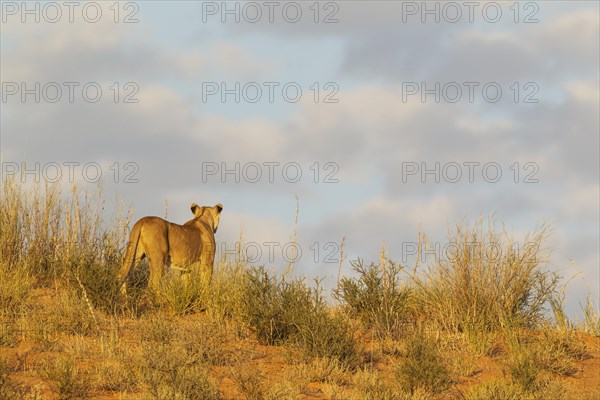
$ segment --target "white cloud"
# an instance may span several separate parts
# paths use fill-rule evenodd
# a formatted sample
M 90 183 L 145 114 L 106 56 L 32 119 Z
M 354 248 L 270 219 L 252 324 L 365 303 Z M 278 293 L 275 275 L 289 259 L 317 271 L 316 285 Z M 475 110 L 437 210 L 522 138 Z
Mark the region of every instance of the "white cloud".
M 116 24 L 109 20 L 103 19 L 97 24 L 78 22 L 71 24 L 35 24 L 32 30 L 22 28 L 31 24 L 9 24 L 20 27 L 7 30 L 10 38 L 9 45 L 3 50 L 2 67 L 4 81 L 113 81 L 125 78 L 136 81 L 158 81 L 165 78 L 179 81 L 204 79 L 208 76 L 213 77 L 233 76 L 239 79 L 257 78 L 272 72 L 276 66 L 258 59 L 250 52 L 238 44 L 221 40 L 207 44 L 202 48 L 174 49 L 162 40 L 149 41 L 146 37 L 152 33 L 137 24 L 128 25 Z
M 203 144 L 208 145 L 212 152 L 210 161 L 227 161 L 231 162 L 266 161 L 280 160 L 286 139 L 279 125 L 271 121 L 262 119 L 247 119 L 240 121 L 232 121 L 221 117 L 203 116 L 199 123 L 197 132 L 191 132 L 191 135 Z
M 597 77 L 595 80 L 583 81 L 574 81 L 566 83 L 566 90 L 569 95 L 573 97 L 576 101 L 580 103 L 589 105 L 590 109 L 595 108 L 597 109 L 600 104 L 600 81 Z

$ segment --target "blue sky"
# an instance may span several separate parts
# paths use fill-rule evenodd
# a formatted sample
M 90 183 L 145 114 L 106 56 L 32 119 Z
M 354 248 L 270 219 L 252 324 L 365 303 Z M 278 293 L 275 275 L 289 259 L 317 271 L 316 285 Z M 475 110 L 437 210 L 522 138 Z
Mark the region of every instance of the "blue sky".
M 58 82 L 98 83 L 103 89 L 103 97 L 96 104 L 85 100 L 78 89 L 75 101 L 21 100 L 19 92 L 2 101 L 1 154 L 3 163 L 99 163 L 105 177 L 111 177 L 111 164 L 136 163 L 138 184 L 122 180 L 104 182 L 108 209 L 116 196 L 135 209 L 135 217 L 162 214 L 167 200 L 170 220 L 181 223 L 189 219 L 191 202 L 225 205 L 218 240 L 231 244 L 243 233 L 246 242 L 278 242 L 283 246 L 293 235 L 297 194 L 301 206 L 297 234 L 304 254 L 296 269 L 301 275 L 325 275 L 330 285 L 336 280 L 338 264 L 323 262 L 329 245 L 345 239 L 345 255 L 375 260 L 384 241 L 391 257 L 401 261 L 403 245 L 416 240 L 419 229 L 441 243 L 449 226 L 494 214 L 518 240 L 546 222 L 554 229 L 547 243 L 554 251 L 549 267 L 569 277 L 581 270 L 584 279 L 576 278 L 569 288 L 569 310 L 574 316 L 589 285 L 596 300 L 600 289 L 599 176 L 599 3 L 579 1 L 521 2 L 516 23 L 514 2 L 478 2 L 472 24 L 464 15 L 455 23 L 421 18 L 423 9 L 407 15 L 407 6 L 421 7 L 422 2 L 361 1 L 320 3 L 319 23 L 313 22 L 314 2 L 298 2 L 304 18 L 292 24 L 276 13 L 274 23 L 220 22 L 220 11 L 203 19 L 202 9 L 223 2 L 136 2 L 138 23 L 124 24 L 121 18 L 136 7 L 124 2 L 119 3 L 121 20 L 115 24 L 112 2 L 102 3 L 103 18 L 92 24 L 76 11 L 73 24 L 64 18 L 57 22 L 21 20 L 20 2 L 2 2 L 1 73 L 4 96 L 10 85 Z M 302 96 L 296 104 L 285 101 L 276 89 L 274 101 L 220 101 L 218 94 L 203 100 L 203 87 L 212 82 L 229 87 L 277 82 L 278 88 L 292 82 L 302 87 Z M 232 168 L 238 162 L 242 169 L 256 162 L 264 177 L 257 183 L 219 179 L 219 174 L 202 178 L 205 163 Z M 431 94 L 422 103 L 420 93 L 404 96 L 410 83 L 428 88 L 458 85 L 464 93 L 458 102 L 449 101 L 451 90 L 437 102 Z M 464 177 L 453 183 L 448 176 L 402 176 L 410 164 L 449 171 L 457 164 Z M 486 101 L 480 89 L 491 82 L 503 90 L 499 102 Z M 280 173 L 284 165 L 298 166 L 303 173 L 299 182 L 291 183 Z M 123 103 L 126 83 L 135 83 L 137 104 Z M 480 10 L 499 6 L 503 14 L 498 22 L 490 22 Z M 502 176 L 495 182 L 482 172 L 483 166 L 500 168 Z M 280 271 L 286 264 L 279 253 L 277 259 L 258 261 Z M 265 180 L 268 162 L 278 163 L 273 184 Z M 328 83 L 335 84 L 337 103 L 324 103 L 323 96 L 334 91 Z M 472 183 L 466 180 L 467 162 L 477 166 Z M 466 82 L 476 85 L 474 102 L 468 102 Z M 119 102 L 114 103 L 110 86 L 119 84 Z M 321 100 L 315 103 L 311 86 L 317 81 Z M 334 12 L 337 23 L 322 23 L 328 12 Z M 317 261 L 312 260 L 314 241 L 321 250 Z M 247 7 L 247 2 L 228 2 L 229 6 Z M 337 183 L 322 182 L 331 172 Z M 536 23 L 524 23 L 525 16 L 537 19 Z M 446 3 L 427 2 L 442 9 Z M 40 2 L 40 11 L 50 2 Z

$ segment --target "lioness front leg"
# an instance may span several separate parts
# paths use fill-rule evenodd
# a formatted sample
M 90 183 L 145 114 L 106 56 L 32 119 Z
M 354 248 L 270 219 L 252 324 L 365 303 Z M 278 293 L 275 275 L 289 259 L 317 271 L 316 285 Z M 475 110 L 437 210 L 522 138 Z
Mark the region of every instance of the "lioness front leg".
M 211 283 L 213 272 L 215 254 L 214 252 L 206 255 L 204 259 L 202 260 L 200 269 L 201 273 L 201 277 L 206 284 L 208 285 Z

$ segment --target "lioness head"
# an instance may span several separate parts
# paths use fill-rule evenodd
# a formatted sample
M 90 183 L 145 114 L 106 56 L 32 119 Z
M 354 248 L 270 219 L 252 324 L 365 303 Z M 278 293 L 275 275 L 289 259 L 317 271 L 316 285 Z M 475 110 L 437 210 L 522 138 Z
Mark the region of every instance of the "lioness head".
M 223 210 L 223 206 L 219 203 L 213 207 L 202 206 L 204 207 L 198 206 L 195 202 L 191 206 L 191 210 L 195 217 L 196 218 L 202 218 L 206 222 L 212 227 L 214 233 L 218 232 L 217 231 L 221 211 Z

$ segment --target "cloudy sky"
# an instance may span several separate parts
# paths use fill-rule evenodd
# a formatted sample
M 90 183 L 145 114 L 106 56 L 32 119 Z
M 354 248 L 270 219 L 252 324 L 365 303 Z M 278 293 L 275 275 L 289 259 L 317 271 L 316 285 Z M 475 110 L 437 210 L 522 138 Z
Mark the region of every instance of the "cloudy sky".
M 293 236 L 298 198 L 299 220 L 296 232 L 302 254 L 296 266 L 297 274 L 325 276 L 331 286 L 338 274 L 341 241 L 345 236 L 343 271 L 349 271 L 349 259 L 377 260 L 383 242 L 393 260 L 413 265 L 412 246 L 420 229 L 443 249 L 448 228 L 461 221 L 473 222 L 492 215 L 523 243 L 526 233 L 548 223 L 553 228 L 547 244 L 553 252 L 549 267 L 569 277 L 582 272 L 569 286 L 569 310 L 574 316 L 589 286 L 597 298 L 600 284 L 599 215 L 599 3 L 591 1 L 485 2 L 395 2 L 391 1 L 221 2 L 179 1 L 111 2 L 1 2 L 1 152 L 3 177 L 16 172 L 24 161 L 34 170 L 26 179 L 55 180 L 58 170 L 66 186 L 70 177 L 91 188 L 98 175 L 103 178 L 107 210 L 122 201 L 135 209 L 135 217 L 163 214 L 167 200 L 169 220 L 181 223 L 190 218 L 190 203 L 225 205 L 217 238 L 228 252 L 242 233 L 249 258 L 281 271 Z

